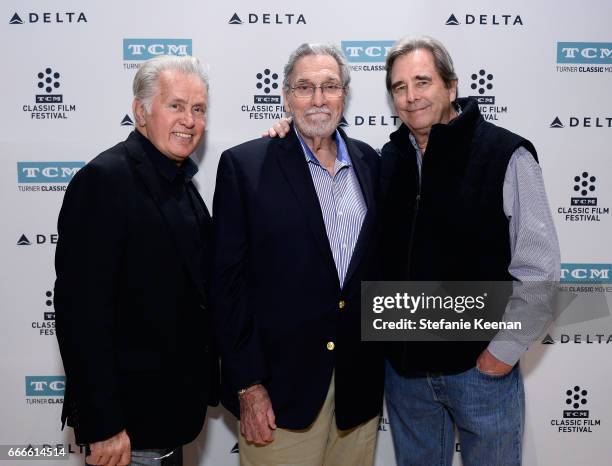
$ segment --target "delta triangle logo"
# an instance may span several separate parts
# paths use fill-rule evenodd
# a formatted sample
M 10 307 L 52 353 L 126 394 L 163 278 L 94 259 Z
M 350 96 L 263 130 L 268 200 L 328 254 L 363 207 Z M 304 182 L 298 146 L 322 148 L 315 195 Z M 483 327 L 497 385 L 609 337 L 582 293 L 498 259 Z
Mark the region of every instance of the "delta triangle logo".
M 243 24 L 242 20 L 240 18 L 235 12 L 231 18 L 230 17 L 229 24 Z
M 232 448 L 230 452 L 230 453 L 234 454 L 232 453 L 239 453 L 239 445 L 237 442 Z
M 23 246 L 24 245 L 31 245 L 31 243 L 27 237 L 26 238 L 25 234 L 22 234 L 18 241 L 17 240 L 17 245 Z
M 343 115 L 342 118 L 338 125 L 338 127 L 348 127 L 349 125 L 347 121 Z
M 451 14 L 449 18 L 447 20 L 445 24 L 448 25 L 458 25 L 460 24 L 454 14 Z
M 555 118 L 550 125 L 550 128 L 564 128 L 564 126 L 558 117 L 555 117 Z
M 10 18 L 9 24 L 23 24 L 23 21 L 16 12 L 14 14 L 11 19 Z
M 551 344 L 555 344 L 555 340 L 548 334 L 544 338 L 541 343 L 544 344 L 548 345 Z
M 134 126 L 133 120 L 131 119 L 129 115 L 126 114 L 122 120 L 120 124 L 122 126 Z

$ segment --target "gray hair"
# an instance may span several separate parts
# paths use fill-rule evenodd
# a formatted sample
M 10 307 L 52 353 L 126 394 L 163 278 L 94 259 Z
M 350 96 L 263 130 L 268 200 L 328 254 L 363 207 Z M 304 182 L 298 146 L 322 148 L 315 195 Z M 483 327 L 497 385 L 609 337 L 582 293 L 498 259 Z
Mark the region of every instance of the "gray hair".
M 162 72 L 168 70 L 174 70 L 188 75 L 192 74 L 198 76 L 208 91 L 208 78 L 204 71 L 198 58 L 190 56 L 161 55 L 144 62 L 139 69 L 136 74 L 133 81 L 133 92 L 134 98 L 142 102 L 145 111 L 149 114 L 152 100 L 158 91 L 159 82 L 159 78 Z
M 336 45 L 332 44 L 304 43 L 291 53 L 288 62 L 284 68 L 284 78 L 283 85 L 285 89 L 289 89 L 289 81 L 295 66 L 298 60 L 304 57 L 314 55 L 328 55 L 335 59 L 339 67 L 340 72 L 340 76 L 343 86 L 348 87 L 350 80 L 350 69 L 347 61 L 343 53 Z
M 391 76 L 393 65 L 396 59 L 403 55 L 407 54 L 420 49 L 427 50 L 433 55 L 435 67 L 447 88 L 451 87 L 452 82 L 458 80 L 454 67 L 452 59 L 449 53 L 442 43 L 437 40 L 427 36 L 422 36 L 414 38 L 406 37 L 396 42 L 390 50 L 386 59 L 386 86 L 388 91 L 391 92 Z

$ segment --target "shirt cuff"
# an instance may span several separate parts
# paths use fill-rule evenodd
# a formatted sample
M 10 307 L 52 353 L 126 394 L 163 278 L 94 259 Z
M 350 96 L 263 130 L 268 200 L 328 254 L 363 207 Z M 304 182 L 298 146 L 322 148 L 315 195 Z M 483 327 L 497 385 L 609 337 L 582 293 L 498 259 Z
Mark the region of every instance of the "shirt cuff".
M 497 335 L 496 338 L 489 343 L 488 348 L 489 352 L 497 359 L 509 365 L 513 366 L 518 362 L 522 355 L 526 352 L 527 348 L 518 342 L 511 340 L 507 336 L 502 339 L 498 339 Z

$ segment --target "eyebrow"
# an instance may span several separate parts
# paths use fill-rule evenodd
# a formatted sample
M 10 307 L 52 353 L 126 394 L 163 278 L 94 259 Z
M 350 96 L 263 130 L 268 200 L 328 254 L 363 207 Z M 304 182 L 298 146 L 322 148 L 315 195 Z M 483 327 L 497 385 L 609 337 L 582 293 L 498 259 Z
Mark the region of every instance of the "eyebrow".
M 329 77 L 325 77 L 322 81 L 322 84 L 329 83 L 340 83 L 341 81 L 338 77 L 332 76 L 327 76 Z M 314 84 L 309 80 L 305 78 L 300 78 L 295 81 L 294 85 L 299 84 Z
M 180 103 L 186 105 L 189 103 L 184 99 L 180 97 L 175 97 L 170 99 L 169 99 L 168 103 Z M 196 102 L 192 104 L 192 106 L 199 105 L 205 107 L 206 107 L 206 103 L 204 102 Z
M 169 104 L 170 102 L 175 103 L 186 103 L 186 102 L 183 98 L 176 96 L 169 96 L 168 100 Z
M 417 80 L 422 81 L 420 80 L 431 81 L 432 79 L 432 77 L 427 75 L 417 75 L 416 77 L 415 75 L 415 80 Z

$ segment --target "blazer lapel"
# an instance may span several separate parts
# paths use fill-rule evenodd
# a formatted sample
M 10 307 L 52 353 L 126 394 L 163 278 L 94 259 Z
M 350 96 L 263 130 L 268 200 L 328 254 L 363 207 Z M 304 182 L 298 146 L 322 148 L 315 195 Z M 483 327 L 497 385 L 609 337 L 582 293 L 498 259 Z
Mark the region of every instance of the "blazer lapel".
M 368 209 L 361 228 L 357 242 L 350 261 L 344 283 L 345 289 L 364 256 L 367 249 L 371 242 L 377 215 L 377 207 L 374 194 L 374 182 L 372 172 L 363 159 L 364 155 L 360 149 L 340 130 L 342 136 L 346 143 L 348 151 Z
M 290 131 L 286 138 L 278 141 L 277 159 L 290 187 L 295 195 L 302 210 L 307 223 L 312 233 L 319 252 L 328 265 L 334 276 L 338 281 L 336 268 L 326 231 L 319 201 L 305 157 L 303 150 L 292 126 Z
M 184 239 L 189 234 L 184 218 L 180 213 L 180 209 L 178 203 L 173 198 L 163 195 L 158 176 L 153 165 L 133 134 L 128 140 L 128 149 L 130 157 L 135 161 L 135 170 L 142 180 L 166 222 L 168 226 L 180 257 L 191 277 L 198 292 L 205 301 L 206 297 L 204 290 L 204 280 L 201 272 L 197 266 L 195 259 L 188 249 Z

